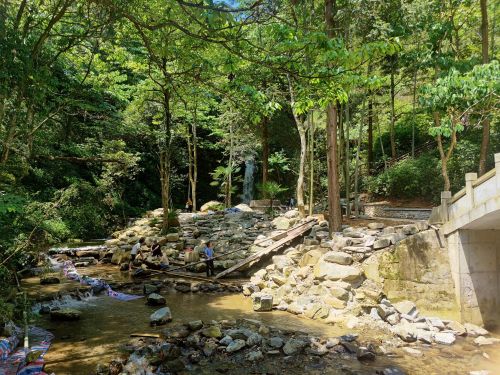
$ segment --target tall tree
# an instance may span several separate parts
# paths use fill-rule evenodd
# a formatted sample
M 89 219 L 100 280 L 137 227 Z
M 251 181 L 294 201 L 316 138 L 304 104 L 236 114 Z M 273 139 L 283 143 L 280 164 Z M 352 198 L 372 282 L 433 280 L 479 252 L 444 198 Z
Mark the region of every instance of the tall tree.
M 489 55 L 488 46 L 489 42 L 488 35 L 488 13 L 487 0 L 480 0 L 481 18 L 481 35 L 482 57 L 482 63 L 486 65 L 489 61 Z M 486 162 L 489 145 L 490 131 L 490 121 L 488 116 L 485 116 L 482 122 L 482 138 L 480 151 L 479 164 L 478 173 L 479 171 L 479 176 L 483 175 L 486 171 Z

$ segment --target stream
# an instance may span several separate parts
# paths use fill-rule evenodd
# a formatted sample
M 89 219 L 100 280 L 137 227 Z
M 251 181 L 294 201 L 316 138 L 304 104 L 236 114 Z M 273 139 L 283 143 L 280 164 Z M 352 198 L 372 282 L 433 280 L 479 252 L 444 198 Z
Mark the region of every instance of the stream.
M 48 315 L 38 315 L 36 324 L 54 333 L 56 338 L 45 358 L 47 362 L 46 372 L 61 375 L 67 374 L 82 375 L 95 374 L 96 364 L 107 363 L 121 354 L 120 347 L 130 341 L 130 333 L 159 333 L 169 326 L 149 327 L 149 315 L 158 308 L 146 305 L 144 299 L 123 302 L 106 296 L 96 296 L 88 295 L 81 300 L 65 297 L 57 302 L 67 307 L 74 307 L 82 312 L 81 320 L 73 322 L 61 322 L 51 321 Z M 251 300 L 240 294 L 183 293 L 172 291 L 162 292 L 172 312 L 173 320 L 170 324 L 183 323 L 200 319 L 204 321 L 217 320 L 256 319 L 269 326 L 296 331 L 300 331 L 314 336 L 334 337 L 350 332 L 359 333 L 360 338 L 371 339 L 383 346 L 384 334 L 377 332 L 344 329 L 279 311 L 257 313 L 253 311 Z M 349 361 L 348 366 L 353 373 L 368 374 L 385 368 L 390 365 L 397 366 L 410 374 L 468 374 L 473 370 L 489 370 L 491 375 L 500 374 L 500 353 L 498 346 L 480 347 L 475 346 L 470 339 L 459 338 L 453 346 L 436 345 L 430 346 L 419 345 L 418 349 L 422 351 L 423 357 L 414 357 L 401 350 L 391 356 L 379 356 L 376 361 L 366 364 L 353 359 Z M 59 293 L 63 295 L 80 287 L 77 283 L 67 280 L 60 274 L 61 284 L 40 285 L 38 277 L 23 279 L 23 286 L 30 296 L 40 300 L 49 300 Z M 130 283 L 133 289 L 134 283 L 127 272 L 120 272 L 117 267 L 106 265 L 98 265 L 78 269 L 83 274 L 102 278 L 109 282 Z M 325 373 L 339 374 L 347 372 L 327 369 Z M 138 285 L 133 293 L 138 293 Z

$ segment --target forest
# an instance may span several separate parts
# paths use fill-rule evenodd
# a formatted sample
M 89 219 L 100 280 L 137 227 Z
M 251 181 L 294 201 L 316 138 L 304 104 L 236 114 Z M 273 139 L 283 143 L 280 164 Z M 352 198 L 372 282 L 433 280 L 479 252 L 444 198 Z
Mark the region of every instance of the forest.
M 102 238 L 148 210 L 162 207 L 166 219 L 192 200 L 194 212 L 206 201 L 219 200 L 226 208 L 251 199 L 274 197 L 284 202 L 294 196 L 300 213 L 329 212 L 330 230 L 339 231 L 342 223 L 341 199 L 357 200 L 362 192 L 375 199 L 413 199 L 431 205 L 439 201 L 440 192 L 461 190 L 464 172 L 483 174 L 493 167 L 493 152 L 500 152 L 498 34 L 499 2 L 481 0 L 248 0 L 230 2 L 206 0 L 100 0 L 7 0 L 0 3 L 0 283 L 13 281 L 13 270 L 22 270 L 34 260 L 33 254 L 52 244 L 72 239 Z M 245 193 L 244 179 L 252 177 Z

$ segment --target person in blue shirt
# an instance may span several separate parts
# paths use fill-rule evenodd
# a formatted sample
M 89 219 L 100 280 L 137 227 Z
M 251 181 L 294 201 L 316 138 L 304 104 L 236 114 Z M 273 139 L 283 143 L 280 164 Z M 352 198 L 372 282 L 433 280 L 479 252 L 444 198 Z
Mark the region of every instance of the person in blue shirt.
M 213 245 L 211 241 L 208 241 L 204 249 L 204 253 L 206 260 L 205 259 L 206 267 L 206 271 L 207 277 L 209 277 L 211 272 L 212 277 L 214 274 L 214 260 L 213 262 L 214 254 Z

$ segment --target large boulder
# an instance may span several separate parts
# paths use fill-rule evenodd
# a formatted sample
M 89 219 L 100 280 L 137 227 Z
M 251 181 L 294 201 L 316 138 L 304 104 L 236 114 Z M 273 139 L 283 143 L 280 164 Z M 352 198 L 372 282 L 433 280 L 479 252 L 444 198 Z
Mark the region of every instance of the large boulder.
M 202 212 L 215 211 L 216 211 L 222 208 L 223 207 L 223 203 L 216 201 L 209 201 L 201 206 L 200 211 Z
M 281 216 L 277 217 L 272 221 L 272 224 L 276 229 L 281 230 L 286 230 L 290 228 L 291 224 L 290 225 L 290 221 L 288 218 Z
M 150 317 L 150 324 L 153 326 L 166 324 L 168 322 L 172 321 L 172 317 L 170 309 L 168 307 L 164 307 L 151 314 Z
M 335 263 L 326 262 L 326 261 L 322 259 L 314 266 L 314 274 L 315 278 L 319 279 L 338 280 L 350 281 L 351 282 L 360 280 L 362 276 L 362 271 L 358 268 L 353 266 L 343 265 Z

